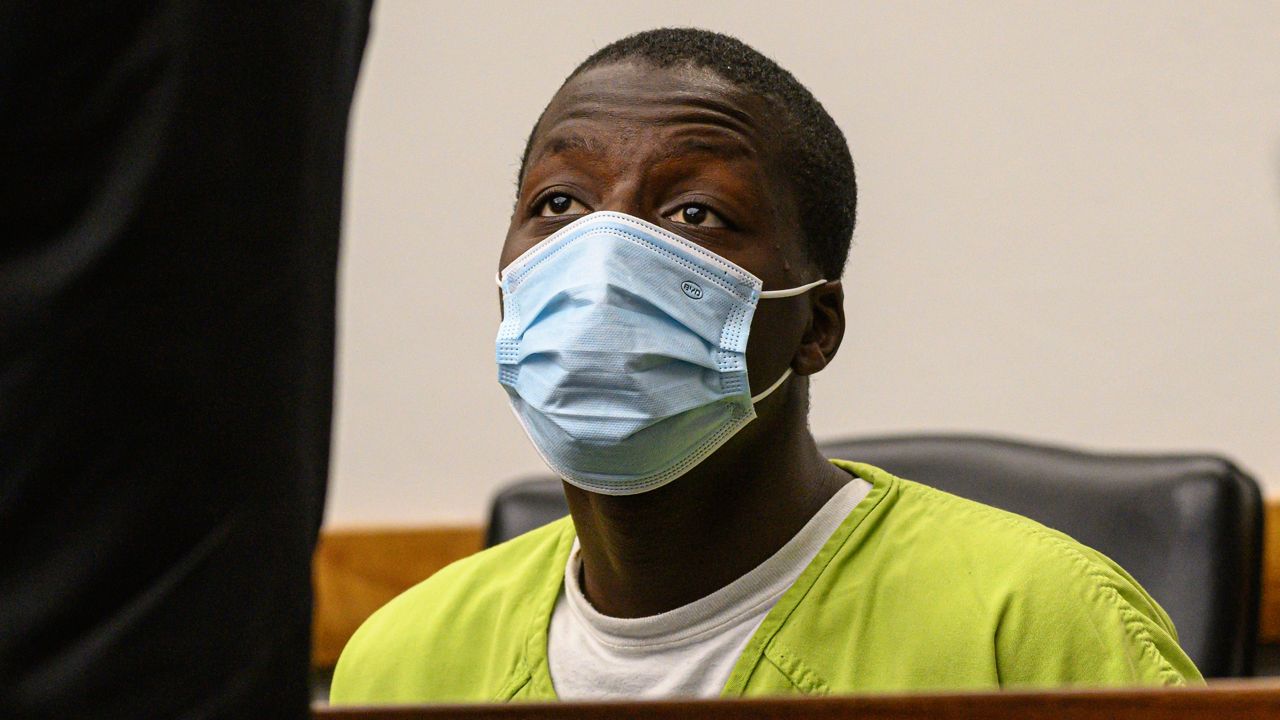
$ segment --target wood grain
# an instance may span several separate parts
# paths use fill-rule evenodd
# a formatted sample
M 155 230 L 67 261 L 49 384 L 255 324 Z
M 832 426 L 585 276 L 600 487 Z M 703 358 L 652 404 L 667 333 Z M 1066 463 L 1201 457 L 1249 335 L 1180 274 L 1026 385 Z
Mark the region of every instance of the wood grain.
M 313 575 L 316 601 L 313 619 L 312 646 L 312 663 L 318 667 L 332 666 L 351 635 L 368 616 L 397 595 L 450 563 L 482 549 L 483 532 L 479 526 L 400 529 L 347 529 L 323 532 L 314 558 Z
M 1280 643 L 1280 498 L 1268 498 L 1266 503 L 1264 529 L 1263 566 L 1259 626 L 1259 642 L 1270 644 Z
M 1236 681 L 1207 687 L 1174 689 L 1084 690 L 958 694 L 856 696 L 825 698 L 590 703 L 565 703 L 416 707 L 376 709 L 315 708 L 312 715 L 318 720 L 434 720 L 453 717 L 465 720 L 563 719 L 582 720 L 756 720 L 1098 720 L 1103 718 L 1129 720 L 1258 720 L 1280 716 L 1280 683 L 1273 681 Z

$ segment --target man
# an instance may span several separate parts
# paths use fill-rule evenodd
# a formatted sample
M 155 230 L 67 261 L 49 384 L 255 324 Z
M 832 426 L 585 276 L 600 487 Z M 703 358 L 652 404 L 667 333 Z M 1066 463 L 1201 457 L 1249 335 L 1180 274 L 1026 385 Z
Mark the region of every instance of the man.
M 499 374 L 517 416 L 547 463 L 562 476 L 572 516 L 455 564 L 391 602 L 360 628 L 339 661 L 331 698 L 338 703 L 747 695 L 1084 684 L 1181 684 L 1200 679 L 1163 611 L 1121 569 L 1099 554 L 1032 521 L 923 487 L 869 466 L 822 458 L 807 427 L 808 379 L 832 361 L 844 333 L 842 273 L 854 225 L 854 171 L 842 134 L 820 105 L 790 74 L 733 38 L 697 30 L 658 30 L 624 38 L 588 58 L 558 90 L 528 141 L 515 209 L 500 261 L 504 316 L 497 342 Z
M 329 453 L 336 278 L 344 154 L 349 109 L 368 29 L 370 8 L 365 0 L 294 3 L 181 2 L 76 3 L 0 2 L 0 380 L 0 718 L 303 718 L 309 716 L 310 563 L 323 508 Z

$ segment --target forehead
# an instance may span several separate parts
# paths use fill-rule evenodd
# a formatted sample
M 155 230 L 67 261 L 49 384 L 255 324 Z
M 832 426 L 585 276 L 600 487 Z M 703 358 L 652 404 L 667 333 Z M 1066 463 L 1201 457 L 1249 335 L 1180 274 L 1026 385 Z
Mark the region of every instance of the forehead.
M 641 62 L 623 62 L 594 67 L 569 80 L 555 95 L 540 120 L 530 141 L 528 164 L 534 164 L 543 156 L 567 149 L 584 150 L 599 154 L 625 152 L 631 143 L 644 136 L 661 135 L 667 141 L 687 140 L 670 146 L 668 154 L 677 154 L 682 149 L 715 149 L 720 154 L 738 154 L 772 166 L 781 130 L 774 107 L 766 98 L 743 89 L 708 69 L 686 66 L 660 68 Z

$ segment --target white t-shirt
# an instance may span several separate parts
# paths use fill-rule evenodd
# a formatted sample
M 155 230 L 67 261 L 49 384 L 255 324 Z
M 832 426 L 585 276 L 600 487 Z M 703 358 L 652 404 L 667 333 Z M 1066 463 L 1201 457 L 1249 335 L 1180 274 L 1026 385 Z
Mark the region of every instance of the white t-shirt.
M 762 564 L 723 588 L 699 600 L 658 615 L 631 619 L 604 616 L 589 605 L 579 586 L 580 548 L 576 539 L 567 563 L 564 583 L 551 619 L 548 644 L 549 669 L 557 695 L 564 700 L 613 698 L 718 697 L 745 646 L 778 599 L 789 589 L 838 527 L 872 488 L 867 482 L 856 477 L 833 495 L 793 538 Z

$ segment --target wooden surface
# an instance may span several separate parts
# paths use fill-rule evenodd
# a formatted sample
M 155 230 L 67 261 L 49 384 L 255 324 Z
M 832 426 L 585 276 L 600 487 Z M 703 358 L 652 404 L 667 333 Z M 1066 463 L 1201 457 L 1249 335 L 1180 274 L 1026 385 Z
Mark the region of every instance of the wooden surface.
M 467 720 L 550 720 L 554 718 L 581 720 L 740 720 L 981 720 L 1098 720 L 1102 718 L 1132 720 L 1256 720 L 1280 717 L 1280 683 L 1273 681 L 1235 682 L 1203 688 L 1164 690 L 1076 691 L 878 696 L 752 700 L 725 700 L 670 702 L 529 704 L 416 707 L 378 709 L 316 709 L 313 714 L 317 720 L 434 720 L 448 718 Z
M 482 547 L 483 529 L 476 527 L 438 527 L 417 529 L 340 530 L 323 533 L 317 548 L 313 569 L 313 579 L 316 596 L 312 636 L 313 642 L 312 663 L 318 667 L 332 666 L 351 635 L 368 616 L 398 594 L 452 562 L 477 551 Z
M 314 569 L 316 604 L 313 628 L 313 664 L 320 667 L 332 666 L 350 636 L 366 617 L 398 594 L 451 562 L 480 550 L 484 531 L 479 527 L 426 527 L 411 529 L 347 529 L 323 532 L 316 555 Z M 1260 640 L 1265 643 L 1280 643 L 1280 497 L 1267 500 L 1260 628 Z
M 1264 525 L 1263 571 L 1259 625 L 1260 642 L 1271 644 L 1280 643 L 1280 498 L 1267 498 Z

